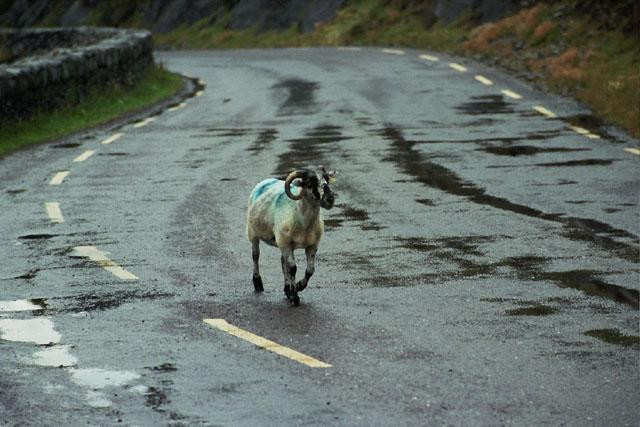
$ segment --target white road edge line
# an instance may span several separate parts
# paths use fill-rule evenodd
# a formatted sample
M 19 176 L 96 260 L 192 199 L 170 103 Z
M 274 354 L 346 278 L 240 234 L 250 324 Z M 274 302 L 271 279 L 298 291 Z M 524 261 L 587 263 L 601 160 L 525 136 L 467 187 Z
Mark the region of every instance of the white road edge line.
M 45 208 L 50 219 L 54 223 L 60 223 L 65 222 L 58 202 L 45 202 Z
M 504 95 L 509 97 L 513 99 L 518 99 L 516 100 L 522 99 L 522 96 L 519 94 L 510 90 L 506 89 L 502 90 L 501 89 L 501 93 L 505 94 Z
M 533 109 L 543 115 L 549 118 L 556 118 L 557 116 L 556 114 L 542 106 L 534 106 Z
M 485 77 L 481 75 L 476 75 L 474 78 L 481 83 L 488 86 L 493 85 L 493 82 Z
M 405 55 L 405 51 L 397 49 L 385 48 L 384 48 L 380 50 L 384 53 L 396 55 Z
M 462 65 L 455 63 L 449 63 L 449 67 L 460 72 L 466 72 L 467 70 L 467 68 Z
M 425 54 L 421 54 L 420 56 L 419 54 L 419 58 L 429 61 L 434 62 L 438 62 L 439 60 L 439 58 L 435 56 Z
M 133 124 L 134 129 L 135 128 L 140 128 L 145 126 L 149 124 L 155 120 L 155 118 L 150 117 Z
M 186 105 L 186 103 L 185 102 L 181 102 L 181 103 L 172 107 L 168 108 L 168 111 L 172 112 L 180 109 L 185 107 Z
M 123 136 L 123 133 L 118 133 L 114 134 L 102 141 L 101 144 L 107 145 L 117 140 Z
M 326 363 L 276 343 L 230 324 L 223 319 L 203 319 L 203 322 L 215 328 L 247 341 L 255 345 L 310 367 L 319 368 L 328 368 L 333 366 Z
M 85 257 L 96 263 L 101 267 L 123 280 L 136 280 L 139 278 L 118 265 L 105 256 L 109 252 L 103 252 L 92 246 L 78 246 L 73 248 L 74 252 L 73 255 L 79 257 Z
M 84 162 L 85 161 L 95 153 L 95 150 L 86 150 L 85 152 L 78 156 L 74 159 L 73 160 L 74 163 L 80 162 Z
M 70 173 L 70 171 L 60 171 L 55 174 L 52 178 L 48 184 L 52 186 L 57 185 L 61 185 L 64 180 Z
M 625 148 L 624 151 L 640 156 L 640 149 L 636 148 Z

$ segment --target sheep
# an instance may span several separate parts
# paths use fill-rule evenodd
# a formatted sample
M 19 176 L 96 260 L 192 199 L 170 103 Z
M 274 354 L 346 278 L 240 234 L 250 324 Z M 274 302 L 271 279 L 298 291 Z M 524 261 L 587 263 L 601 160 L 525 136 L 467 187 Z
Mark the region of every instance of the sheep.
M 284 181 L 273 178 L 263 180 L 255 186 L 249 197 L 247 212 L 247 236 L 252 246 L 253 272 L 253 283 L 256 293 L 264 291 L 259 269 L 260 240 L 281 250 L 281 261 L 284 278 L 284 292 L 290 304 L 294 306 L 299 305 L 300 300 L 298 294 L 307 287 L 308 282 L 315 270 L 315 258 L 323 231 L 324 224 L 320 208 L 331 209 L 335 202 L 336 195 L 329 186 L 335 181 L 335 171 L 327 172 L 322 165 L 315 169 L 299 169 L 290 173 Z M 306 257 L 306 271 L 303 279 L 295 284 L 296 266 L 293 250 L 305 248 Z M 291 184 L 298 188 L 297 194 L 292 191 Z

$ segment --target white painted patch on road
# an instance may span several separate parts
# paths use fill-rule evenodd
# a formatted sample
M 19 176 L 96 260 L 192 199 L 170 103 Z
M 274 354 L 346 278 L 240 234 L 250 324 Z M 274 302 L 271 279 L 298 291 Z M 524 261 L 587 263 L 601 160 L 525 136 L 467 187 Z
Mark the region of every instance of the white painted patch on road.
M 42 310 L 44 307 L 33 302 L 33 300 L 15 300 L 13 301 L 0 301 L 0 312 L 8 312 L 27 311 Z
M 146 126 L 152 122 L 155 121 L 155 118 L 150 117 L 133 124 L 134 129 L 135 128 L 140 128 Z
M 75 366 L 79 360 L 69 352 L 71 346 L 67 345 L 57 345 L 37 352 L 33 354 L 32 358 L 26 361 L 39 366 L 60 367 L 68 367 Z
M 110 144 L 123 136 L 123 133 L 118 133 L 114 134 L 102 141 L 101 144 L 106 145 Z
M 113 387 L 125 385 L 141 377 L 140 375 L 134 372 L 128 371 L 113 371 L 97 368 L 83 368 L 81 369 L 69 369 L 72 381 L 78 385 L 94 389 L 102 389 L 106 387 Z
M 506 96 L 517 100 L 522 99 L 522 96 L 519 94 L 513 91 L 506 89 L 500 91 L 502 93 Z
M 195 95 L 197 97 L 199 97 L 203 95 L 204 91 L 205 90 L 200 90 L 196 92 Z
M 361 51 L 361 49 L 360 47 L 348 46 L 341 46 L 337 47 L 337 50 L 342 51 Z
M 108 252 L 99 251 L 95 246 L 79 246 L 74 248 L 73 256 L 80 257 L 85 257 L 96 263 L 101 267 L 123 280 L 137 280 L 138 277 L 126 270 L 109 259 L 106 255 Z
M 602 138 L 598 135 L 593 133 L 589 133 L 585 135 L 587 137 L 591 139 L 600 139 Z
M 449 67 L 450 67 L 455 70 L 461 72 L 466 72 L 467 70 L 467 68 L 460 64 L 454 63 L 449 63 Z
M 543 115 L 549 118 L 556 118 L 557 116 L 556 114 L 546 108 L 542 106 L 534 106 L 533 109 Z
M 388 54 L 397 55 L 405 55 L 405 51 L 397 49 L 385 48 L 384 47 L 381 51 L 384 53 Z
M 474 78 L 481 83 L 487 86 L 489 86 L 493 85 L 493 82 L 487 78 L 481 75 L 476 75 Z
M 49 185 L 54 186 L 61 185 L 64 180 L 70 173 L 70 171 L 60 171 L 55 174 L 52 178 L 49 183 Z
M 83 162 L 85 161 L 95 153 L 95 150 L 86 150 L 86 151 L 75 158 L 73 160 L 74 163 Z
M 640 149 L 638 148 L 625 148 L 624 151 L 637 155 L 640 155 Z
M 41 345 L 53 343 L 59 343 L 61 336 L 54 328 L 54 324 L 50 319 L 41 317 L 33 319 L 0 319 L 0 338 L 8 341 L 25 342 L 30 342 Z
M 45 202 L 45 208 L 49 218 L 52 223 L 63 223 L 64 219 L 58 202 Z
M 185 107 L 186 105 L 186 103 L 185 102 L 181 102 L 181 103 L 172 107 L 168 108 L 168 111 L 173 112 Z
M 418 56 L 422 59 L 433 62 L 438 62 L 439 60 L 439 58 L 438 57 L 426 54 L 422 54 Z
M 223 319 L 203 319 L 204 323 L 220 330 L 247 341 L 255 345 L 310 367 L 321 368 L 329 368 L 331 365 L 276 343 L 230 324 Z

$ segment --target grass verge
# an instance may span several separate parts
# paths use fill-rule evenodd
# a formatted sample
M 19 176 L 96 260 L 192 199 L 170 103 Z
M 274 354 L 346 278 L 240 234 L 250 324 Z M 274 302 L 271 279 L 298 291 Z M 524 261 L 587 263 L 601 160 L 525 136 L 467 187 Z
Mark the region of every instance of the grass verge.
M 36 144 L 61 138 L 83 130 L 104 124 L 117 118 L 149 106 L 178 93 L 182 86 L 182 77 L 167 71 L 160 67 L 153 67 L 144 77 L 131 87 L 117 85 L 93 90 L 80 104 L 70 105 L 51 112 L 38 113 L 29 119 L 17 123 L 1 124 L 0 129 L 0 158 L 14 151 Z

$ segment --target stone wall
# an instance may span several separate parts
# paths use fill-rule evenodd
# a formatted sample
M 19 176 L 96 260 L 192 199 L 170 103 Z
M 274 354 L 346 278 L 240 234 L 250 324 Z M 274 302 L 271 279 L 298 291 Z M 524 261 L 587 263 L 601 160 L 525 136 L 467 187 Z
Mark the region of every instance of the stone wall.
M 151 34 L 146 31 L 123 30 L 107 28 L 78 28 L 30 29 L 0 29 L 0 43 L 9 62 L 0 65 L 0 122 L 7 122 L 26 118 L 38 111 L 48 110 L 81 100 L 93 88 L 115 84 L 133 84 L 153 63 L 153 46 Z

